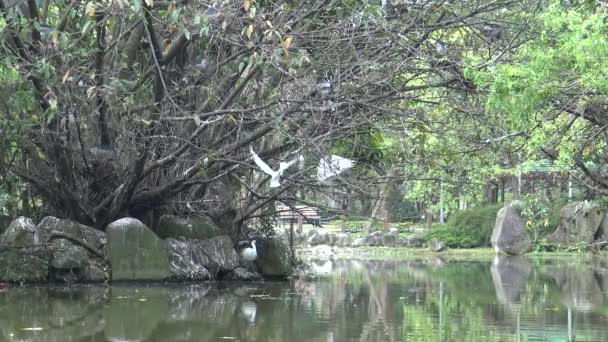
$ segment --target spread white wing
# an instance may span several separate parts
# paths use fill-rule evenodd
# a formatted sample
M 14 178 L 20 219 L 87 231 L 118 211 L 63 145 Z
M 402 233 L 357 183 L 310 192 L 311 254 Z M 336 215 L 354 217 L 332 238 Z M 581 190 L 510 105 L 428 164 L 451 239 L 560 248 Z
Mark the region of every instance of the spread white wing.
M 271 169 L 269 165 L 264 162 L 254 151 L 252 147 L 250 145 L 250 151 L 252 156 L 255 163 L 261 170 L 269 175 L 274 176 L 278 173 Z

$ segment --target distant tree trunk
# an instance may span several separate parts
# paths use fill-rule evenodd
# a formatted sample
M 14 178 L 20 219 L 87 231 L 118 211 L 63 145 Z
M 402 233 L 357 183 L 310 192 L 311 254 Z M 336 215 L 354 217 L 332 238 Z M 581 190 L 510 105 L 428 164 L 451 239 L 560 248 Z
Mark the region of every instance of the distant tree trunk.
M 443 182 L 441 182 L 440 185 L 440 223 L 443 224 L 445 223 L 445 216 L 443 198 L 444 191 L 443 188 Z
M 512 182 L 513 186 L 512 186 L 515 200 L 516 199 L 519 199 L 521 194 L 521 185 L 520 180 L 521 182 L 520 174 L 516 175 L 518 176 L 513 175 L 512 178 Z
M 381 211 L 383 207 L 383 199 L 382 194 L 383 193 L 379 192 L 374 206 L 370 217 L 368 221 L 364 231 L 369 234 L 372 230 L 373 224 L 377 217 L 380 217 Z
M 427 208 L 425 211 L 426 218 L 427 224 L 427 229 L 430 230 L 432 229 L 433 217 L 432 212 Z
M 388 231 L 391 219 L 392 203 L 392 198 L 396 189 L 396 181 L 397 169 L 395 166 L 391 166 L 388 171 L 385 177 L 385 186 L 380 190 L 378 198 L 371 217 L 368 221 L 365 231 L 367 233 L 371 232 L 374 220 L 380 217 L 382 217 L 384 224 L 384 230 Z
M 504 203 L 505 201 L 505 179 L 502 177 L 501 176 L 500 183 L 501 201 L 501 203 Z

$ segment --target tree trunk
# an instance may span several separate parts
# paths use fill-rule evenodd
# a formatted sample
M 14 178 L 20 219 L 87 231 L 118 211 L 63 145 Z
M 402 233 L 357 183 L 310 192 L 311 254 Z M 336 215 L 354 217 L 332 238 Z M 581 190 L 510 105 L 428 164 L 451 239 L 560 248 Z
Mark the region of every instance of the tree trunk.
M 427 208 L 425 211 L 426 218 L 427 224 L 427 229 L 430 230 L 432 229 L 433 217 L 432 212 Z

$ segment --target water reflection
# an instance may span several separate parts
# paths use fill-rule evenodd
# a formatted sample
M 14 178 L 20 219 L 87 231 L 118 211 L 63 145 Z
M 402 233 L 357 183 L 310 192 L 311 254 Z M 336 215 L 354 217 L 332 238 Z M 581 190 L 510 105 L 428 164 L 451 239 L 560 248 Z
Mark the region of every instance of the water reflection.
M 608 283 L 608 266 L 600 262 L 578 262 L 574 260 L 546 260 L 501 256 L 490 262 L 454 261 L 447 259 L 400 261 L 356 261 L 334 260 L 318 261 L 311 264 L 322 277 L 316 281 L 295 280 L 291 282 L 227 283 L 163 286 L 130 286 L 61 288 L 13 288 L 0 292 L 0 341 L 7 341 L 254 341 L 463 341 L 576 340 L 597 341 L 608 340 L 606 287 Z

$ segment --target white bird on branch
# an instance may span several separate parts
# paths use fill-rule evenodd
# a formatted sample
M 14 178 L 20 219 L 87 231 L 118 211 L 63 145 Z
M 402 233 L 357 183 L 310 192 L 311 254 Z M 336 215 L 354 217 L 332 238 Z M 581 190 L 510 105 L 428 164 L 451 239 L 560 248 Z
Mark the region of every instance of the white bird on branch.
M 288 162 L 280 162 L 278 171 L 274 170 L 267 164 L 256 154 L 250 145 L 250 151 L 254 161 L 257 166 L 265 173 L 271 176 L 270 187 L 273 188 L 280 187 L 280 178 L 286 169 L 287 169 L 299 160 L 297 158 Z

